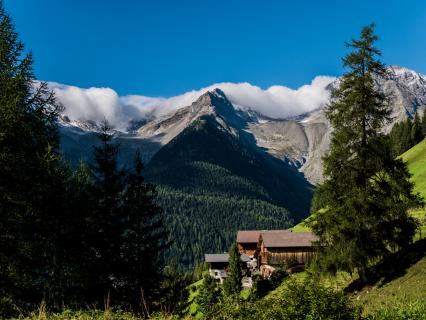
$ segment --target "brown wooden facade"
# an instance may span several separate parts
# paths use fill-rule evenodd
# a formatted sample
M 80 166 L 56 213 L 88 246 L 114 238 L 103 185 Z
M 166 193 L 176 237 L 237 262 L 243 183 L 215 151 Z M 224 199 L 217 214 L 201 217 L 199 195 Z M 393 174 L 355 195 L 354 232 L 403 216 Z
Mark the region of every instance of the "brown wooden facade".
M 302 247 L 290 248 L 292 247 L 284 248 L 265 248 L 258 253 L 258 257 L 259 265 L 265 264 L 275 266 L 280 265 L 284 265 L 288 267 L 291 267 L 295 265 L 306 264 L 310 263 L 315 255 L 315 251 L 313 247 Z
M 259 238 L 256 254 L 259 266 L 262 265 L 269 265 L 273 266 L 286 265 L 288 268 L 296 265 L 304 265 L 310 263 L 314 257 L 315 253 L 315 248 L 312 243 L 316 238 L 311 232 L 299 233 L 295 233 L 287 231 L 286 232 L 280 231 L 270 231 L 266 232 L 261 232 Z
M 293 232 L 289 230 L 249 230 L 245 231 L 238 231 L 237 236 L 237 246 L 240 253 L 256 257 L 259 266 L 264 265 L 269 265 L 274 266 L 285 265 L 289 267 L 296 265 L 303 265 L 311 262 L 315 254 L 315 250 L 313 243 L 317 238 L 310 232 Z

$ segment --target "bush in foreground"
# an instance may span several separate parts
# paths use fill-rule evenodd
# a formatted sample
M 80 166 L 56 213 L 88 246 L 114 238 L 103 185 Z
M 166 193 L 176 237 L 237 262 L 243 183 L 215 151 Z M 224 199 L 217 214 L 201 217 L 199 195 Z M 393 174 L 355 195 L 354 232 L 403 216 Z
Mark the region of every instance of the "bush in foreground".
M 286 289 L 282 294 L 256 301 L 245 301 L 239 298 L 225 298 L 212 309 L 211 313 L 205 315 L 205 319 L 281 319 L 302 320 L 329 319 L 350 320 L 361 319 L 361 311 L 353 306 L 348 297 L 339 291 L 324 287 L 311 280 L 307 280 L 303 282 L 298 282 L 294 280 L 289 280 Z

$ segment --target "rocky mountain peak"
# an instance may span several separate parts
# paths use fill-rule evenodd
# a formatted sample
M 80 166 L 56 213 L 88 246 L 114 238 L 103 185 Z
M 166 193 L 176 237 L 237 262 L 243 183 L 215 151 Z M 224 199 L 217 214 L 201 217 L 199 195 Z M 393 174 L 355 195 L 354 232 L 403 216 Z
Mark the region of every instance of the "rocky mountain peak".
M 240 126 L 244 120 L 238 115 L 233 105 L 228 99 L 223 91 L 217 88 L 216 89 L 208 91 L 199 97 L 189 108 L 191 113 L 195 116 L 199 116 L 209 114 L 221 119 L 229 124 L 233 126 Z
M 228 109 L 234 110 L 234 108 L 232 104 L 228 99 L 223 91 L 217 88 L 216 89 L 209 91 L 208 91 L 200 96 L 196 101 L 192 103 L 191 107 L 211 107 L 214 111 L 218 111 Z
M 397 66 L 390 66 L 389 65 L 388 70 L 391 76 L 394 80 L 402 81 L 407 85 L 409 85 L 415 82 L 419 82 L 424 84 L 426 81 L 425 76 L 413 70 L 408 69 L 408 68 Z

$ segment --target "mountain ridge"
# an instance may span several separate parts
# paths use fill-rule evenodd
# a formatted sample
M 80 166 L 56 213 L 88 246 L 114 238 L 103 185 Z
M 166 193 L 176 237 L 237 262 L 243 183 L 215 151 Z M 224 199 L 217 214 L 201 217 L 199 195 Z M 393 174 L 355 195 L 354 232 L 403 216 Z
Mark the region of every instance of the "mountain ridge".
M 332 128 L 325 116 L 324 108 L 317 108 L 310 112 L 282 119 L 273 119 L 249 108 L 233 105 L 223 90 L 215 89 L 204 93 L 190 104 L 170 114 L 140 122 L 135 120 L 131 131 L 114 131 L 114 141 L 120 145 L 119 163 L 124 166 L 131 166 L 136 150 L 140 149 L 146 166 L 145 173 L 147 180 L 157 185 L 159 205 L 164 208 L 166 221 L 171 231 L 169 240 L 174 243 L 166 255 L 168 259 L 177 259 L 181 265 L 189 266 L 201 258 L 204 252 L 224 252 L 235 237 L 235 229 L 280 229 L 290 227 L 307 216 L 314 184 L 320 183 L 322 178 L 322 158 L 329 146 Z M 383 130 L 388 131 L 393 124 L 424 110 L 426 97 L 424 77 L 412 73 L 406 74 L 404 69 L 392 69 L 394 73 L 390 73 L 387 79 L 377 79 L 377 83 L 385 92 L 396 96 L 393 113 L 395 119 Z M 76 166 L 81 159 L 91 162 L 93 145 L 98 144 L 97 136 L 98 128 L 96 123 L 83 121 L 77 122 L 63 117 L 60 124 L 62 149 L 65 157 Z
M 228 125 L 228 131 L 237 128 L 247 131 L 253 135 L 255 143 L 275 157 L 292 165 L 302 172 L 309 181 L 314 184 L 320 183 L 322 179 L 322 158 L 329 146 L 331 129 L 323 111 L 323 106 L 297 116 L 280 119 L 274 119 L 263 115 L 249 108 L 233 105 L 227 98 L 225 92 L 217 88 L 201 95 L 191 104 L 169 114 L 139 122 L 135 120 L 133 124 L 134 130 L 130 132 L 117 132 L 118 140 L 122 141 L 126 148 L 134 149 L 131 144 L 143 149 L 144 160 L 148 162 L 162 147 L 166 145 L 196 119 L 205 114 L 214 114 L 217 119 Z M 408 117 L 412 118 L 416 112 L 422 113 L 426 106 L 426 76 L 406 68 L 395 66 L 389 66 L 387 78 L 376 79 L 377 84 L 384 92 L 393 96 L 393 121 L 384 128 L 384 132 L 389 132 L 394 123 L 404 120 Z M 92 138 L 81 133 L 89 133 L 97 131 L 93 127 L 93 122 L 87 121 L 71 121 L 65 124 L 69 131 L 74 126 L 81 129 L 80 137 L 83 146 L 93 142 Z M 226 100 L 224 104 L 217 103 L 221 108 L 213 107 L 212 100 Z M 78 153 L 78 145 L 74 145 L 72 154 L 70 158 L 75 158 Z M 337 80 L 328 86 L 326 90 L 330 90 L 340 81 Z M 72 141 L 62 125 L 63 136 Z M 80 157 L 87 159 L 87 147 L 85 152 L 81 152 Z

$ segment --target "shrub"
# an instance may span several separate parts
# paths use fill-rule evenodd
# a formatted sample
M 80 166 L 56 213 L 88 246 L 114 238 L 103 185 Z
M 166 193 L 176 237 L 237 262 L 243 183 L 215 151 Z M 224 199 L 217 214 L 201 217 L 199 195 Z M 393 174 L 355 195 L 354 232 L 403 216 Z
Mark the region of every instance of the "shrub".
M 279 295 L 270 296 L 258 301 L 246 301 L 239 299 L 224 299 L 215 306 L 213 314 L 209 314 L 208 319 L 242 319 L 246 320 L 253 319 L 312 320 L 336 319 L 343 320 L 354 320 L 361 319 L 361 312 L 351 305 L 349 298 L 340 291 L 335 291 L 329 288 L 324 287 L 311 280 L 300 282 L 289 280 L 284 291 Z
M 292 280 L 288 281 L 286 288 L 281 296 L 274 299 L 265 300 L 258 309 L 262 316 L 266 319 L 286 319 L 299 320 L 330 319 L 349 320 L 360 319 L 360 311 L 354 308 L 347 297 L 342 292 L 333 290 L 322 286 L 312 280 L 308 279 L 303 282 L 299 282 Z

